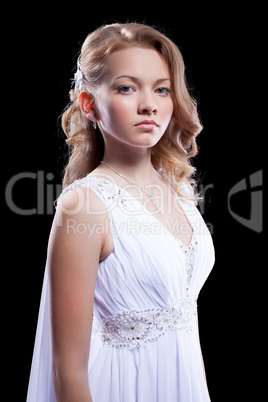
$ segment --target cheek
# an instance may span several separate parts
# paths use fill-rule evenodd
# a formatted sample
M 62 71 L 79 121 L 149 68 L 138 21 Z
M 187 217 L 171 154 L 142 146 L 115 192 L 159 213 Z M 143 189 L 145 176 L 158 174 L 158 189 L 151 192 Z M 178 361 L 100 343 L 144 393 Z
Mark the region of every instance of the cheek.
M 132 118 L 131 108 L 128 102 L 123 99 L 110 99 L 106 102 L 102 102 L 99 105 L 99 112 L 100 121 L 101 125 L 105 131 L 112 133 L 119 133 L 122 129 L 125 130 L 127 129 Z
M 163 104 L 162 105 L 162 109 L 161 107 L 163 121 L 165 128 L 166 129 L 172 117 L 174 108 L 173 106 L 173 102 L 171 99 Z
M 112 119 L 116 120 L 121 119 L 119 120 L 123 121 L 131 114 L 132 108 L 130 103 L 129 100 L 121 99 L 114 99 L 113 101 L 109 102 L 108 111 Z
M 173 106 L 173 102 L 171 98 L 169 101 L 169 102 L 166 103 L 164 108 L 164 112 L 166 116 L 170 119 L 171 119 L 173 112 L 174 107 Z

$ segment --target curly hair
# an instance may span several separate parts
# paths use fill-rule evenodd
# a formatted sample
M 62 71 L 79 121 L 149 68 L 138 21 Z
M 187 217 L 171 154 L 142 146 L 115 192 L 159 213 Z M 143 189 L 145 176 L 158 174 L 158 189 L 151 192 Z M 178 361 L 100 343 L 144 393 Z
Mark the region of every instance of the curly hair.
M 82 90 L 89 92 L 94 103 L 97 99 L 97 91 L 105 71 L 107 58 L 112 52 L 132 46 L 138 46 L 155 50 L 163 56 L 168 66 L 171 82 L 171 91 L 174 109 L 171 120 L 164 134 L 157 144 L 151 148 L 151 160 L 155 169 L 161 171 L 172 183 L 180 196 L 189 198 L 189 192 L 185 193 L 183 189 L 187 183 L 194 190 L 195 182 L 193 175 L 195 169 L 188 160 L 197 154 L 196 137 L 200 132 L 202 128 L 198 115 L 196 102 L 189 94 L 186 83 L 184 62 L 179 48 L 165 35 L 151 26 L 138 23 L 131 23 L 119 24 L 103 25 L 87 36 L 82 46 L 79 58 L 81 74 L 81 84 L 79 89 L 75 88 L 70 91 L 70 103 L 62 115 L 62 126 L 67 138 L 66 142 L 70 145 L 70 155 L 63 179 L 63 189 L 77 179 L 86 176 L 98 166 L 104 154 L 104 142 L 100 129 L 94 130 L 90 121 L 82 113 L 79 104 L 79 96 Z M 198 200 L 198 196 L 193 190 L 191 198 Z

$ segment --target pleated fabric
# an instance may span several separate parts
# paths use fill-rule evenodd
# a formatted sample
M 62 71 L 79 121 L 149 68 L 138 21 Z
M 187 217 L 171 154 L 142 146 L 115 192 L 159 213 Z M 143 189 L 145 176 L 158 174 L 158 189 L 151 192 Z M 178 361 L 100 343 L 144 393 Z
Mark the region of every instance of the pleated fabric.
M 192 202 L 178 199 L 194 231 L 193 239 L 188 249 L 140 203 L 126 191 L 108 180 L 98 177 L 88 177 L 76 181 L 62 193 L 81 187 L 87 188 L 96 193 L 109 211 L 113 232 L 114 250 L 104 261 L 100 261 L 94 296 L 94 314 L 88 370 L 89 385 L 94 402 L 210 402 L 205 376 L 199 340 L 197 318 L 191 319 L 189 324 L 183 324 L 189 313 L 183 307 L 177 308 L 183 300 L 197 300 L 198 295 L 214 264 L 214 249 L 211 236 L 199 212 Z M 45 272 L 28 392 L 27 402 L 55 402 L 51 374 L 51 342 L 47 272 Z M 187 276 L 188 252 L 195 242 L 195 251 L 192 257 L 192 270 L 190 280 Z M 167 318 L 161 320 L 161 329 L 158 320 L 167 311 Z M 177 314 L 176 319 L 172 313 L 172 307 Z M 113 325 L 106 324 L 112 318 Z M 122 331 L 131 335 L 123 336 Z

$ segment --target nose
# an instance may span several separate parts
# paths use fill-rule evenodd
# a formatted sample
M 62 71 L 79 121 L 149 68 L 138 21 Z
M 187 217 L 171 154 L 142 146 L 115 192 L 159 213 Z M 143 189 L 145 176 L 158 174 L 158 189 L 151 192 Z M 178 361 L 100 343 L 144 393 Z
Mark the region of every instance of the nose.
M 141 114 L 156 114 L 158 110 L 156 103 L 154 100 L 153 96 L 148 94 L 143 94 L 138 106 L 138 113 Z

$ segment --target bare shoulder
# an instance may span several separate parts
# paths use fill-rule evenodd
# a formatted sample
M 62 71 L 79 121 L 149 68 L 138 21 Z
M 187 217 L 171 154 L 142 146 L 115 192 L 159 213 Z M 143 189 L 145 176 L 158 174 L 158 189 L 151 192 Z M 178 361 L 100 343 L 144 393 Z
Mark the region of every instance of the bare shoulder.
M 93 214 L 98 213 L 99 215 L 107 213 L 107 209 L 104 203 L 92 188 L 87 186 L 76 187 L 71 187 L 67 189 L 62 194 L 57 204 L 57 208 L 61 213 L 65 213 L 69 215 L 85 214 L 89 216 Z
M 110 218 L 109 213 L 103 201 L 90 186 L 84 185 L 75 185 L 69 187 L 61 196 L 57 204 L 57 210 L 55 216 L 51 233 L 52 242 L 56 235 L 62 244 L 68 244 L 72 241 L 79 249 L 82 245 L 88 249 L 95 250 L 96 253 L 99 252 L 99 260 L 106 258 L 113 250 L 113 243 Z

